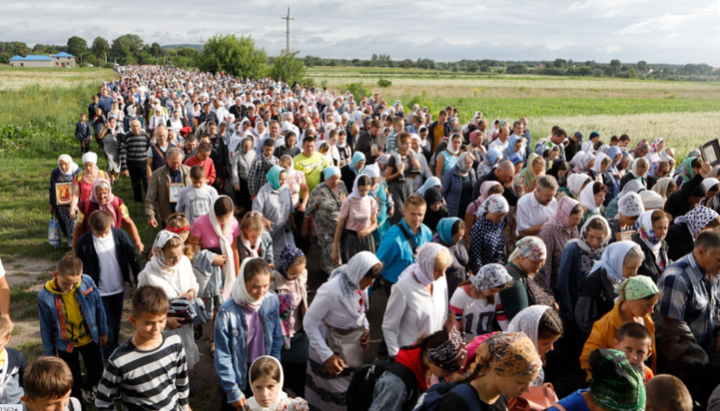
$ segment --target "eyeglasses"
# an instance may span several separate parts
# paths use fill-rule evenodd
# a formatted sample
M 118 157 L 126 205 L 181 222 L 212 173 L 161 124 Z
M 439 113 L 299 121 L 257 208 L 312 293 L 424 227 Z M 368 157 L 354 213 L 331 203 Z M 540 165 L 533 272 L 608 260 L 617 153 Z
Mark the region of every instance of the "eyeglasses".
M 667 175 L 669 170 L 658 170 L 658 176 L 662 177 L 666 175 Z

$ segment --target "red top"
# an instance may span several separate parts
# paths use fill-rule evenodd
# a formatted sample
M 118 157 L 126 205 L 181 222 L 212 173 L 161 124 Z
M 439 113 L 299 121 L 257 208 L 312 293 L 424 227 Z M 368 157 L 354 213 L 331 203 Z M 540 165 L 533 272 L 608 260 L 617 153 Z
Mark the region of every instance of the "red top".
M 212 185 L 216 178 L 216 172 L 214 164 L 210 157 L 206 158 L 203 162 L 198 161 L 197 157 L 194 156 L 187 159 L 184 163 L 186 166 L 191 167 L 198 165 L 204 168 L 205 173 L 207 180 L 207 185 Z
M 405 349 L 400 349 L 396 357 L 395 361 L 406 366 L 407 367 L 412 370 L 416 378 L 418 388 L 419 388 L 422 393 L 428 390 L 427 380 L 425 376 L 426 372 L 423 365 L 421 355 L 421 347 L 409 350 Z

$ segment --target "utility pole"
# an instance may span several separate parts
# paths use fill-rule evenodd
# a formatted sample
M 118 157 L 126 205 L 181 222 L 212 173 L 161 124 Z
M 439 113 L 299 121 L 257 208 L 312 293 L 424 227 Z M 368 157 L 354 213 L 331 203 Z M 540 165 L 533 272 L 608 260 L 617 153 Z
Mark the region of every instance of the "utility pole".
M 204 41 L 203 43 L 203 37 L 201 37 L 200 42 L 201 48 L 200 52 L 204 51 L 203 50 Z
M 290 8 L 288 7 L 287 17 L 282 17 L 280 18 L 286 20 L 286 48 L 285 53 L 286 51 L 286 56 L 289 55 L 290 49 L 290 20 L 294 20 L 294 18 L 290 18 Z

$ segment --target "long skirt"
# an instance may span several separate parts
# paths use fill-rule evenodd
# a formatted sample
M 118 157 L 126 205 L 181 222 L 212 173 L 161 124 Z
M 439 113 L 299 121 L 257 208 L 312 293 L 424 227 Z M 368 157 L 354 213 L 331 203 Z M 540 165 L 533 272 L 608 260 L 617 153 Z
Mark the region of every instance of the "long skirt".
M 240 219 L 248 212 L 252 210 L 252 201 L 250 195 L 248 183 L 246 179 L 239 178 L 240 191 L 235 191 L 236 205 L 241 208 L 240 215 Z
M 107 171 L 113 173 L 121 173 L 121 167 L 119 151 L 117 141 L 113 138 L 104 138 L 102 147 L 106 157 L 107 161 Z
M 346 398 L 346 393 L 351 381 L 353 370 L 348 368 L 338 375 L 331 375 L 326 373 L 324 363 L 314 349 L 310 346 L 306 378 L 306 383 L 305 398 L 310 406 L 310 410 L 316 411 L 345 411 L 347 407 Z
M 408 197 L 413 194 L 411 181 L 406 179 L 401 181 L 397 180 L 390 182 L 388 189 L 393 199 L 395 211 L 393 215 L 390 219 L 390 224 L 393 225 L 398 223 L 402 220 L 404 216 L 402 212 L 404 203 L 407 198 Z
M 281 352 L 281 364 L 283 368 L 285 377 L 285 388 L 291 390 L 295 396 L 305 398 L 305 390 L 306 372 L 308 360 L 309 340 L 305 332 L 301 329 L 293 335 L 290 342 L 291 346 L 288 350 L 283 346 Z
M 376 251 L 376 247 L 373 235 L 368 235 L 361 239 L 358 236 L 357 232 L 347 229 L 343 229 L 339 246 L 339 252 L 341 259 L 341 264 L 347 264 L 353 256 L 362 251 L 371 251 L 374 255 Z
M 191 370 L 195 364 L 199 362 L 199 352 L 198 347 L 194 339 L 194 329 L 192 323 L 188 323 L 177 329 L 166 331 L 170 336 L 174 334 L 180 336 L 185 350 L 187 366 L 188 370 Z
M 326 275 L 331 274 L 334 269 L 340 266 L 332 261 L 332 251 L 334 243 L 334 231 L 331 233 L 327 233 L 318 231 L 316 226 L 316 233 L 319 247 L 321 251 L 321 271 Z
M 55 206 L 55 209 L 54 213 L 55 217 L 58 221 L 62 234 L 67 238 L 69 248 L 72 244 L 72 240 L 75 227 L 77 221 L 70 217 L 70 206 L 64 205 L 66 206 Z

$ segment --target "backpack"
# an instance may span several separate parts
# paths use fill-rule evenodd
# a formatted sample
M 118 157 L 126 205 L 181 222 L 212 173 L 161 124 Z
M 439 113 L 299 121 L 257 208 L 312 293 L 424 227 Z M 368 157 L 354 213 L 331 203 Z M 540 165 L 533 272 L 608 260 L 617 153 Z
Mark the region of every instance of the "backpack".
M 438 409 L 444 398 L 452 393 L 454 393 L 462 397 L 469 406 L 470 410 L 480 410 L 481 408 L 477 392 L 471 385 L 463 383 L 446 383 L 439 383 L 434 385 L 425 393 L 421 399 L 421 404 L 413 411 L 434 411 Z
M 402 379 L 408 390 L 408 394 L 403 407 L 403 411 L 411 411 L 419 396 L 416 379 L 412 370 L 402 364 L 395 362 L 393 357 L 386 357 L 375 360 L 373 363 L 363 365 L 354 371 L 352 378 L 347 390 L 346 395 L 347 411 L 367 411 L 372 405 L 374 398 L 374 390 L 377 381 L 383 373 L 387 371 L 396 375 Z

